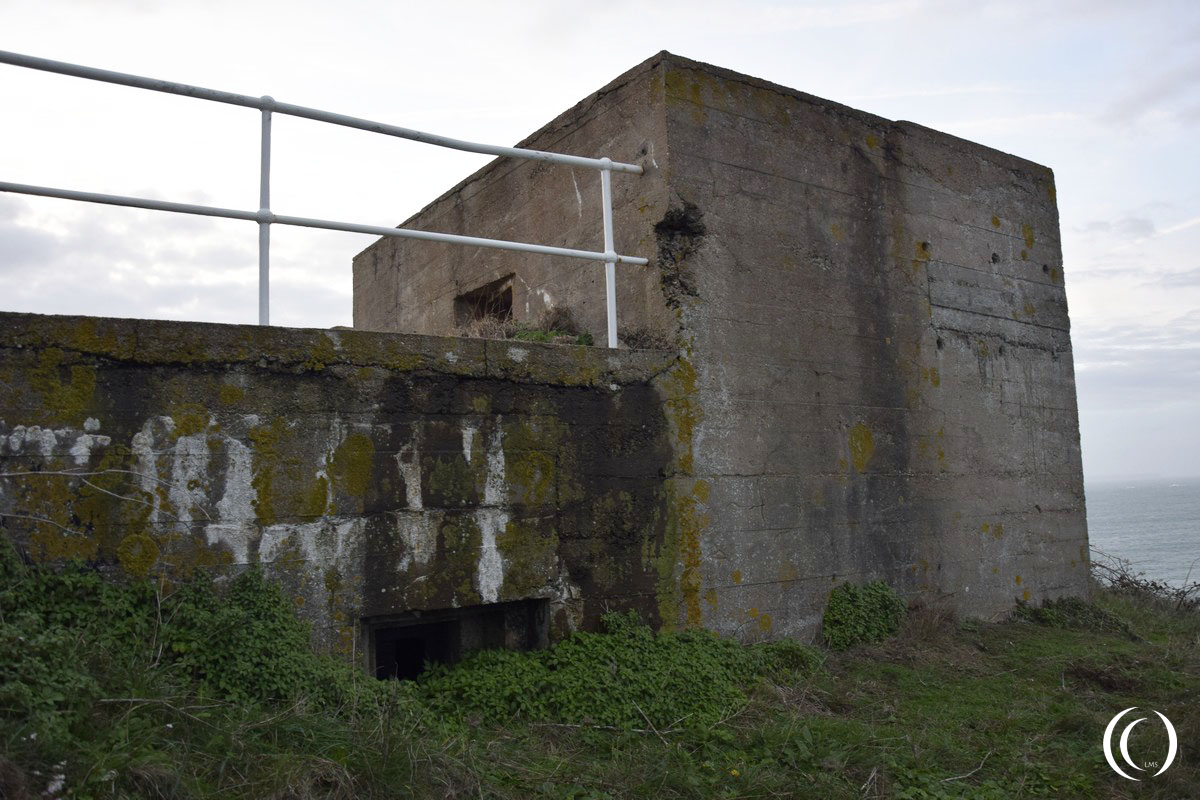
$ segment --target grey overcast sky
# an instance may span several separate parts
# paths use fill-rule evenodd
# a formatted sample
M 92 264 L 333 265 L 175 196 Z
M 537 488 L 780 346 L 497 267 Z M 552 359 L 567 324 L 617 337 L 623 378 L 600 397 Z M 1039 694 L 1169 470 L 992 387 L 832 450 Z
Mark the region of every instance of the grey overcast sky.
M 913 121 L 1043 163 L 1056 172 L 1087 479 L 1200 474 L 1200 3 L 1145 0 L 864 0 L 808 2 L 480 2 L 177 0 L 0 0 L 0 49 L 277 99 L 477 141 L 512 144 L 635 64 L 663 48 L 889 117 Z M 256 321 L 256 232 L 252 224 L 0 194 L 0 310 L 242 322 Z M 257 206 L 258 112 L 0 66 L 0 179 L 249 209 Z M 272 207 L 279 212 L 393 226 L 489 159 L 292 118 L 276 118 Z M 272 322 L 319 327 L 350 323 L 351 257 L 371 241 L 367 236 L 276 227 L 273 236 Z

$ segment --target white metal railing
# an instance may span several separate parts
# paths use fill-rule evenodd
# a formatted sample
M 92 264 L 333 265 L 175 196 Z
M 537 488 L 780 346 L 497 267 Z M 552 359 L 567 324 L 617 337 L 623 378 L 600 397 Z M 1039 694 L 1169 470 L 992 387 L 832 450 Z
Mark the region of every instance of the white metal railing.
M 0 50 L 0 63 L 257 109 L 262 112 L 259 210 L 249 211 L 13 183 L 0 181 L 0 191 L 173 212 L 253 221 L 259 224 L 259 325 L 269 325 L 269 263 L 270 225 L 277 224 L 444 242 L 605 262 L 606 268 L 607 330 L 609 348 L 617 347 L 615 268 L 616 263 L 647 265 L 648 259 L 616 254 L 613 245 L 611 172 L 643 173 L 641 165 L 571 155 L 470 142 L 316 109 L 275 101 L 271 96 L 254 97 L 62 62 Z M 601 178 L 604 251 L 598 252 L 444 233 L 377 226 L 275 214 L 270 209 L 271 114 L 280 113 L 469 152 L 542 161 L 598 170 Z

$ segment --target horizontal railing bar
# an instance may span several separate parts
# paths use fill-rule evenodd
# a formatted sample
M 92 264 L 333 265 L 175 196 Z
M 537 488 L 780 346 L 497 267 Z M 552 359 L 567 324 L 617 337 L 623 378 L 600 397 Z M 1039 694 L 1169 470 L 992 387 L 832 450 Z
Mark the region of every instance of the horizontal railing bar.
M 611 253 L 597 252 L 445 233 L 378 226 L 240 210 L 131 197 L 53 188 L 7 182 L 0 182 L 0 191 L 121 206 L 277 224 L 451 243 L 604 262 L 608 261 L 647 266 L 648 259 Z
M 268 98 L 260 98 L 96 68 L 0 50 L 0 63 L 77 77 L 280 113 L 378 133 L 458 150 L 496 156 L 543 161 L 587 168 L 641 174 L 644 169 L 639 165 L 612 161 L 605 158 L 592 158 L 520 148 L 497 146 L 460 140 L 364 119 L 276 101 Z

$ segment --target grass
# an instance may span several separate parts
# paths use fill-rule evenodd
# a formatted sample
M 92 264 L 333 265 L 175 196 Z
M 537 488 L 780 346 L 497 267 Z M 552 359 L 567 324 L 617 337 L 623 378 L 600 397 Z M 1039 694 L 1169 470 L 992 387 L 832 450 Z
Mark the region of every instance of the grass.
M 884 642 L 835 652 L 796 647 L 740 648 L 708 635 L 654 636 L 625 617 L 609 633 L 583 635 L 552 654 L 483 656 L 417 684 L 374 681 L 297 650 L 274 610 L 270 585 L 249 580 L 234 592 L 246 614 L 271 618 L 271 637 L 243 640 L 221 659 L 245 658 L 265 671 L 298 670 L 309 681 L 252 680 L 237 687 L 236 702 L 191 648 L 213 649 L 215 632 L 238 622 L 205 592 L 110 591 L 101 598 L 88 575 L 61 577 L 11 567 L 0 601 L 0 796 L 322 798 L 419 797 L 550 798 L 1102 798 L 1194 796 L 1200 780 L 1193 749 L 1200 738 L 1200 615 L 1154 597 L 1098 588 L 1093 601 L 1019 609 L 1009 623 L 958 621 L 931 609 L 911 609 L 899 634 Z M 1166 713 L 1179 733 L 1180 755 L 1166 774 L 1134 784 L 1113 774 L 1101 754 L 1100 737 L 1112 714 L 1130 706 Z M 1149 720 L 1130 737 L 1130 752 L 1160 759 L 1166 742 Z M 495 687 L 516 685 L 548 698 L 544 703 L 497 710 Z M 94 613 L 73 598 L 121 609 L 120 636 L 109 634 L 113 612 Z M 635 681 L 593 679 L 628 663 L 639 663 Z M 286 652 L 274 649 L 277 638 L 291 641 Z

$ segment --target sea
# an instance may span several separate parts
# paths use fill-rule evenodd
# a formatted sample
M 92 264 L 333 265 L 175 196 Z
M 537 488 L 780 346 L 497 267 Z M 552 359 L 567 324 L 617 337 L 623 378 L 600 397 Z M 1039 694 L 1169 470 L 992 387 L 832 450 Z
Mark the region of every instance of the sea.
M 1098 480 L 1085 482 L 1086 502 L 1090 544 L 1093 550 L 1130 561 L 1134 572 L 1143 572 L 1145 578 L 1169 583 L 1176 586 L 1200 582 L 1200 478 L 1179 479 Z

